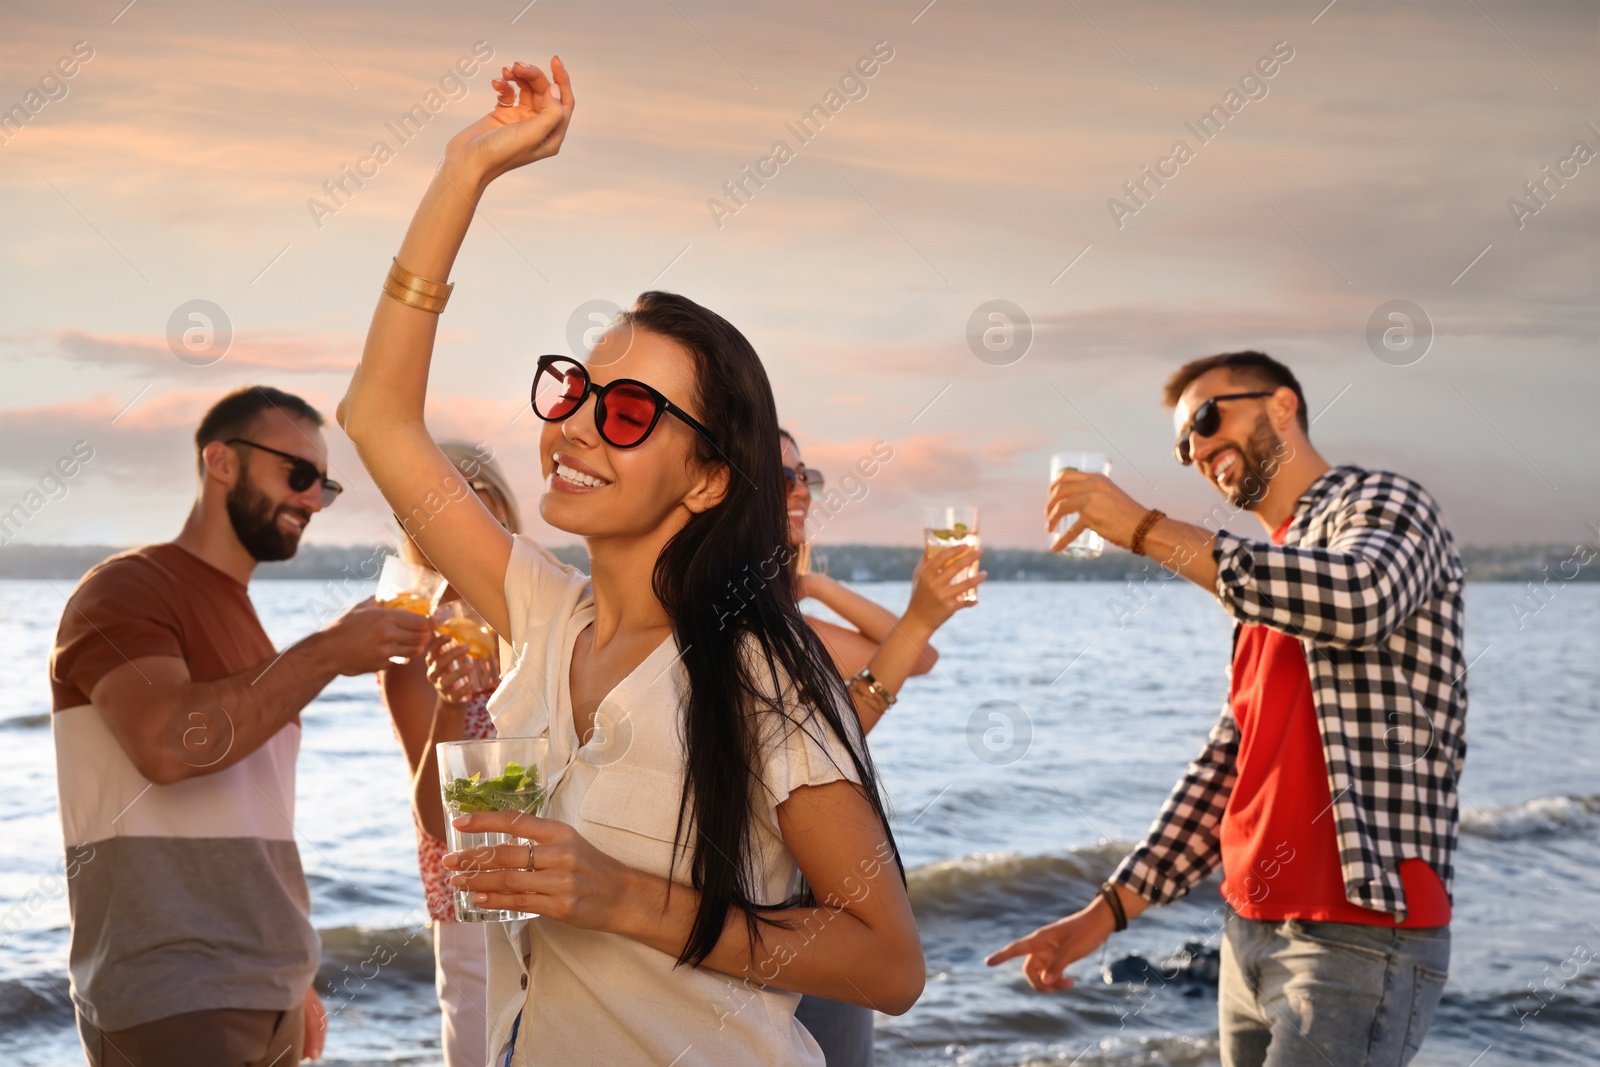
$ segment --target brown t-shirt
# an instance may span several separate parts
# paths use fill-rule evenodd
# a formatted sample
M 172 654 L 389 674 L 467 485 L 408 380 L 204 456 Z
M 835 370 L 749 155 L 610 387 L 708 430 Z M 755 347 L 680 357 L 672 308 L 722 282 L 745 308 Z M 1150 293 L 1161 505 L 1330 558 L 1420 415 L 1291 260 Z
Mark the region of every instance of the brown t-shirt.
M 98 681 L 122 664 L 153 656 L 181 657 L 195 682 L 215 681 L 270 662 L 275 653 L 248 596 L 246 586 L 173 543 L 141 547 L 103 561 L 82 579 L 64 609 L 50 666 L 59 809 L 66 846 L 71 927 L 69 958 L 72 1002 L 93 1025 L 109 1032 L 192 1011 L 231 1008 L 284 1011 L 297 1007 L 314 976 L 321 947 L 309 919 L 309 895 L 294 838 L 295 769 L 301 729 L 293 719 L 242 759 L 214 771 L 234 739 L 212 719 L 183 731 L 184 759 L 202 771 L 168 786 L 145 780 L 88 699 Z M 123 714 L 140 714 L 136 699 Z
M 53 712 L 87 704 L 95 684 L 113 669 L 141 657 L 172 656 L 186 661 L 192 681 L 204 682 L 226 677 L 269 659 L 276 653 L 258 618 L 245 585 L 172 542 L 136 548 L 104 560 L 83 577 L 63 613 L 50 666 Z

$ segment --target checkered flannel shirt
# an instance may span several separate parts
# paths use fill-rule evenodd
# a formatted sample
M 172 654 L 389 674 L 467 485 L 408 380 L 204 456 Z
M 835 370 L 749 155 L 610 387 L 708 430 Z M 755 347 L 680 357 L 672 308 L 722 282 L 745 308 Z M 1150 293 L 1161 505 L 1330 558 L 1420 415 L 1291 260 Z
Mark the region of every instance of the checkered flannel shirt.
M 1466 666 L 1463 657 L 1462 564 L 1434 500 L 1417 483 L 1391 473 L 1341 465 L 1322 474 L 1301 497 L 1282 545 L 1245 540 L 1222 531 L 1215 537 L 1216 594 L 1237 625 L 1261 624 L 1298 636 L 1306 655 L 1326 763 L 1346 897 L 1351 903 L 1405 920 L 1406 906 L 1398 865 L 1406 857 L 1425 860 L 1450 891 L 1459 820 L 1457 787 L 1465 756 Z M 1236 778 L 1239 732 L 1229 701 L 1197 757 L 1174 788 L 1142 843 L 1119 866 L 1111 878 L 1156 904 L 1175 901 L 1220 865 L 1220 823 Z

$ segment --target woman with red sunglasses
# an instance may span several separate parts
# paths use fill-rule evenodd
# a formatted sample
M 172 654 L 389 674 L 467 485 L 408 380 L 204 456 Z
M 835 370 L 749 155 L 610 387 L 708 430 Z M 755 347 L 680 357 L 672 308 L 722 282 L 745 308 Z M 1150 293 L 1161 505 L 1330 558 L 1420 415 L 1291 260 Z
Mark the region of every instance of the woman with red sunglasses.
M 601 336 L 586 360 L 540 359 L 532 391 L 545 489 L 538 506 L 546 523 L 584 538 L 592 566 L 588 577 L 501 526 L 474 496 L 442 502 L 437 487 L 455 471 L 428 434 L 422 414 L 437 323 L 451 290 L 445 281 L 485 188 L 498 176 L 559 151 L 575 104 L 567 69 L 555 58 L 551 75 L 519 62 L 494 81 L 499 105 L 452 139 L 395 258 L 339 418 L 391 508 L 404 515 L 428 503 L 429 520 L 413 531 L 421 551 L 510 644 L 515 660 L 487 707 L 501 736 L 548 737 L 543 817 L 500 811 L 461 816 L 462 831 L 511 833 L 519 843 L 445 857 L 454 883 L 483 907 L 528 915 L 489 930 L 489 1047 L 494 1063 L 823 1064 L 819 1047 L 793 1016 L 801 992 L 904 1013 L 922 993 L 923 954 L 875 772 L 838 672 L 798 609 L 788 572 L 771 562 L 788 545 L 775 407 L 764 367 L 746 338 L 722 318 L 683 297 L 648 291 Z M 816 905 L 791 895 L 797 870 L 814 890 Z
M 787 500 L 787 513 L 797 600 L 812 598 L 830 609 L 850 625 L 841 625 L 809 615 L 805 619 L 822 639 L 847 687 L 864 733 L 870 732 L 893 703 L 907 678 L 931 671 L 939 655 L 929 642 L 933 634 L 959 609 L 974 606 L 959 599 L 962 593 L 982 583 L 985 573 L 955 583 L 951 580 L 979 557 L 981 548 L 960 545 L 940 550 L 920 560 L 912 576 L 912 594 L 906 612 L 898 616 L 829 576 L 811 571 L 807 523 L 813 503 L 825 483 L 820 472 L 804 465 L 796 438 L 787 430 L 780 428 Z M 829 1067 L 871 1067 L 875 1060 L 873 1011 L 854 1003 L 809 995 L 803 997 L 796 1015 L 821 1045 Z

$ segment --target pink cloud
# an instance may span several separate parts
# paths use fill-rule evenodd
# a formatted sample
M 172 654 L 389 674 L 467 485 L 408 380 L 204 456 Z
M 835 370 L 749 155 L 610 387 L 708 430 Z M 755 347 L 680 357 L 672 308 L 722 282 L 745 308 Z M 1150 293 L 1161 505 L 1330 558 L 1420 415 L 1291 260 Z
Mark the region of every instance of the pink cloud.
M 299 335 L 281 330 L 251 330 L 236 332 L 225 356 L 219 362 L 234 368 L 251 368 L 281 372 L 312 373 L 352 372 L 359 359 L 362 339 L 348 334 Z M 136 334 L 96 334 L 85 330 L 68 328 L 54 334 L 55 354 L 70 361 L 86 364 L 159 373 L 176 372 L 185 365 L 174 354 L 164 337 Z
M 829 492 L 813 513 L 811 526 L 818 544 L 857 542 L 913 545 L 920 542 L 924 505 L 951 503 L 977 504 L 983 513 L 983 528 L 992 543 L 1039 547 L 1029 533 L 1032 526 L 1040 526 L 1045 476 L 1020 469 L 1017 464 L 1023 454 L 1047 444 L 1044 435 L 1028 433 L 983 440 L 972 434 L 916 434 L 886 442 L 893 456 L 879 462 L 884 445 L 867 438 L 828 442 L 809 437 L 797 429 L 806 463 L 825 472 Z
M 132 394 L 99 393 L 80 400 L 5 410 L 3 468 L 26 471 L 52 459 L 75 441 L 87 440 L 100 456 L 95 470 L 115 468 L 138 473 L 142 480 L 163 481 L 167 471 L 178 470 L 186 480 L 192 475 L 192 435 L 206 409 L 223 394 L 223 390 L 173 390 L 162 392 L 155 388 Z M 336 463 L 342 460 L 359 471 L 353 455 L 344 456 L 349 443 L 331 422 L 333 398 L 317 390 L 297 393 L 329 418 L 326 434 Z

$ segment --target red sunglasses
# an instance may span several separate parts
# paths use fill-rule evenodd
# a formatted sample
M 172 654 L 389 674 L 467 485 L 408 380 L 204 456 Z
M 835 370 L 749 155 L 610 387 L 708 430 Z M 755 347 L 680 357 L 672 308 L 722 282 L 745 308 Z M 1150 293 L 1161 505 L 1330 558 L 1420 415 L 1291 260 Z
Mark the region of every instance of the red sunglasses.
M 562 421 L 574 414 L 592 393 L 596 398 L 595 421 L 600 437 L 615 448 L 631 448 L 643 444 L 657 424 L 663 412 L 669 412 L 698 432 L 716 448 L 716 440 L 705 427 L 651 386 L 633 379 L 616 379 L 602 386 L 595 386 L 583 365 L 567 356 L 546 355 L 539 358 L 532 388 L 532 407 L 538 418 L 548 422 Z

